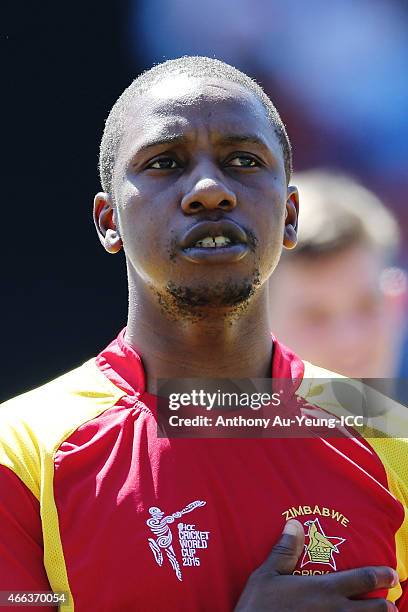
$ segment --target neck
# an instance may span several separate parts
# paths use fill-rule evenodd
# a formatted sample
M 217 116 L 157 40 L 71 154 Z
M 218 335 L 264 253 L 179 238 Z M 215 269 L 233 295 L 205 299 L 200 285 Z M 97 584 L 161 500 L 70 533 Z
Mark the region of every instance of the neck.
M 251 301 L 240 313 L 217 309 L 212 312 L 206 312 L 192 319 L 170 317 L 147 288 L 131 284 L 129 291 L 129 309 L 126 340 L 142 357 L 147 380 L 147 391 L 155 393 L 157 379 L 192 378 L 263 378 L 271 376 L 272 345 L 268 316 L 267 290 L 264 286 L 258 289 Z

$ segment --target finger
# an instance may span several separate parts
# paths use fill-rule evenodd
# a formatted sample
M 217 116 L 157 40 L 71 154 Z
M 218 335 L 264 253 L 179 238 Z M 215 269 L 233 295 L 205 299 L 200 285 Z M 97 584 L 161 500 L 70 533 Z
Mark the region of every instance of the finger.
M 281 574 L 290 574 L 295 568 L 300 555 L 303 552 L 305 535 L 303 526 L 298 520 L 289 520 L 285 525 L 280 539 L 273 548 L 269 556 L 261 567 L 264 570 Z
M 396 586 L 399 582 L 399 578 L 397 572 L 391 568 L 383 566 L 372 566 L 349 570 L 331 574 L 324 577 L 334 587 L 335 591 L 343 594 L 348 597 L 356 596 L 366 594 L 378 589 L 388 589 Z
M 354 601 L 351 608 L 357 612 L 397 612 L 397 607 L 391 602 L 387 600 L 383 599 L 376 598 L 373 598 L 362 601 Z

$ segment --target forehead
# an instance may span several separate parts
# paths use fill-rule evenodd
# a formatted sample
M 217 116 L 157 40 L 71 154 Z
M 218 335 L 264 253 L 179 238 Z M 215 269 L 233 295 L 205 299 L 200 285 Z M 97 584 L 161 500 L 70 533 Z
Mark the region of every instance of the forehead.
M 239 84 L 221 79 L 191 77 L 184 75 L 176 75 L 164 79 L 133 99 L 128 108 L 125 119 L 123 136 L 120 149 L 122 154 L 136 151 L 152 141 L 168 138 L 187 135 L 193 136 L 204 132 L 215 140 L 225 134 L 245 134 L 250 133 L 264 141 L 267 146 L 273 150 L 280 149 L 280 144 L 274 129 L 270 122 L 266 110 L 256 95 Z

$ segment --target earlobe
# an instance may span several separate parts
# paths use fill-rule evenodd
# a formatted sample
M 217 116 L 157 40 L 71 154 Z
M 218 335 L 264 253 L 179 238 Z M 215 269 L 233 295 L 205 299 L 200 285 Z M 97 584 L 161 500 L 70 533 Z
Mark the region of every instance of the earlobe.
M 299 201 L 298 192 L 296 187 L 288 186 L 288 192 L 285 215 L 285 223 L 283 241 L 283 246 L 288 249 L 294 249 L 297 243 Z
M 95 196 L 94 201 L 93 216 L 96 229 L 100 242 L 108 253 L 114 254 L 120 251 L 123 245 L 119 230 L 116 223 L 114 206 L 113 208 L 110 196 L 104 192 L 100 192 Z
M 103 245 L 106 251 L 111 254 L 115 254 L 121 250 L 123 245 L 119 232 L 117 230 L 107 229 L 104 240 Z

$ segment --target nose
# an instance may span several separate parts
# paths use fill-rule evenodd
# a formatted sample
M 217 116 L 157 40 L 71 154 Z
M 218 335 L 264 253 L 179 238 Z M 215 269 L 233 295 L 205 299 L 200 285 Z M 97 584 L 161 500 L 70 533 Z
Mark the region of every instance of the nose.
M 237 203 L 235 194 L 226 187 L 220 180 L 211 177 L 202 177 L 195 183 L 188 193 L 185 194 L 181 202 L 181 207 L 184 213 L 191 214 L 202 211 L 220 209 L 226 211 L 234 209 Z

